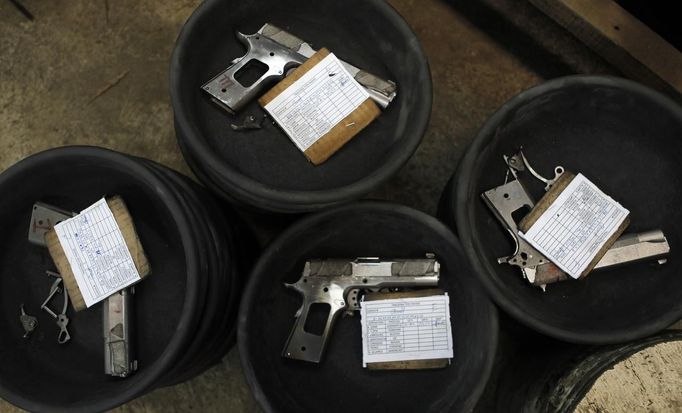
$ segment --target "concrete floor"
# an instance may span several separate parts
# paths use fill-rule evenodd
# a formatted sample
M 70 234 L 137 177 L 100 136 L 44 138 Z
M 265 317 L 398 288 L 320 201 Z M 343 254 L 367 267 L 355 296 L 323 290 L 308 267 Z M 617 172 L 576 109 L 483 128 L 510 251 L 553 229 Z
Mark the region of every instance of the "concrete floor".
M 6 1 L 0 1 L 0 171 L 30 154 L 52 147 L 73 144 L 94 144 L 155 160 L 190 175 L 175 142 L 168 88 L 168 61 L 178 30 L 200 1 L 194 0 L 136 1 L 22 0 L 37 18 L 30 23 Z M 391 199 L 434 214 L 438 197 L 464 150 L 484 120 L 507 99 L 545 79 L 573 73 L 615 73 L 615 71 L 526 3 L 506 0 L 455 1 L 450 4 L 435 0 L 390 0 L 418 35 L 428 56 L 434 81 L 434 106 L 430 126 L 415 157 L 390 181 L 370 196 Z M 652 348 L 620 364 L 597 383 L 577 411 L 581 412 L 682 411 L 682 342 Z M 237 351 L 233 348 L 222 363 L 193 380 L 171 388 L 159 389 L 116 410 L 120 412 L 216 411 L 246 412 L 259 411 L 241 374 Z M 0 400 L 0 412 L 20 411 Z

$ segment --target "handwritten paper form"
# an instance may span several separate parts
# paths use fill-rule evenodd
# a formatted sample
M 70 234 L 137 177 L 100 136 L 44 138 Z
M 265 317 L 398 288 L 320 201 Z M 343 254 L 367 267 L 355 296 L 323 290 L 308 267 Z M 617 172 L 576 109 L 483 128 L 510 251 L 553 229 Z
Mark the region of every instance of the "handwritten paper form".
M 390 299 L 371 301 L 362 301 L 361 306 L 361 315 L 363 350 L 363 366 L 366 367 L 367 363 L 412 360 L 453 358 L 451 325 L 450 324 L 449 298 L 446 294 L 426 297 Z
M 348 72 L 334 55 L 330 53 L 301 77 L 264 107 L 300 150 L 304 152 L 318 140 L 327 133 L 339 122 L 349 115 L 369 97 L 368 93 Z
M 103 198 L 83 211 L 77 216 L 61 222 L 54 227 L 59 240 L 73 272 L 80 291 L 88 308 L 92 305 L 114 293 L 140 280 L 139 275 L 119 227 L 105 199 Z
M 574 278 L 578 278 L 609 239 L 618 229 L 630 212 L 603 192 L 581 174 L 578 174 L 561 193 L 525 234 L 518 232 L 522 237 L 565 272 Z

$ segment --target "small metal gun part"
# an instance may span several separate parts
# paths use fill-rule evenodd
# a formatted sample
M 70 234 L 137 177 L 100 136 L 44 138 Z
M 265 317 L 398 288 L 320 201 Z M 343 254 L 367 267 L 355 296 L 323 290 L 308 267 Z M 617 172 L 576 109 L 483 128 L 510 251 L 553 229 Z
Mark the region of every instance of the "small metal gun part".
M 258 120 L 255 115 L 247 115 L 243 120 L 241 124 L 237 124 L 233 123 L 230 124 L 231 128 L 236 131 L 246 130 L 261 129 L 264 117 L 262 117 Z
M 525 240 L 518 235 L 519 229 L 513 217 L 513 213 L 520 209 L 525 208 L 529 210 L 534 207 L 534 203 L 525 187 L 517 178 L 500 186 L 484 192 L 482 197 L 486 204 L 513 239 L 515 245 L 515 249 L 512 255 L 496 259 L 500 264 L 505 263 L 516 266 L 520 268 L 524 276 L 529 282 L 534 283 L 535 279 L 535 270 L 537 266 L 548 262 L 548 260 Z
M 36 317 L 28 315 L 25 311 L 24 304 L 21 304 L 20 311 L 21 309 L 20 321 L 25 332 L 22 338 L 29 338 L 31 334 L 37 326 L 38 322 Z
M 555 176 L 551 179 L 547 179 L 542 176 L 533 169 L 530 165 L 522 150 L 519 150 L 518 154 L 521 158 L 525 167 L 531 174 L 533 176 L 542 182 L 546 184 L 544 190 L 548 191 L 554 184 L 563 174 L 565 170 L 562 166 L 556 166 L 554 170 Z
M 429 287 L 437 285 L 440 274 L 440 265 L 433 254 L 428 254 L 424 259 L 404 259 L 382 260 L 377 258 L 335 259 L 310 259 L 305 264 L 301 278 L 296 283 L 284 285 L 295 290 L 303 296 L 303 304 L 295 314 L 296 319 L 282 354 L 282 357 L 312 362 L 319 364 L 334 323 L 339 314 L 350 308 L 358 308 L 357 304 L 361 299 L 360 295 L 362 290 L 396 287 Z M 328 313 L 322 334 L 318 335 L 305 329 L 312 305 L 324 305 L 328 307 Z
M 104 301 L 102 310 L 103 318 L 104 347 L 105 363 L 105 374 L 123 378 L 127 377 L 137 370 L 138 364 L 133 351 L 132 338 L 132 296 L 134 293 L 134 287 L 129 287 L 114 294 Z
M 670 246 L 664 233 L 659 229 L 649 231 L 638 233 L 625 234 L 616 240 L 595 267 L 595 269 L 611 267 L 626 263 L 636 262 L 645 259 L 652 259 L 657 258 L 659 264 L 664 264 L 668 260 L 664 258 L 670 251 Z
M 70 340 L 70 335 L 67 329 L 67 326 L 69 322 L 69 318 L 65 315 L 68 307 L 68 292 L 63 286 L 63 282 L 62 278 L 57 278 L 53 283 L 50 289 L 50 292 L 48 296 L 41 306 L 41 309 L 45 311 L 54 318 L 56 319 L 56 323 L 60 330 L 58 337 L 58 344 L 64 344 Z M 61 312 L 57 313 L 50 308 L 49 304 L 57 293 L 63 293 L 63 304 Z
M 202 89 L 209 94 L 214 102 L 231 114 L 236 113 L 257 96 L 261 90 L 271 83 L 284 77 L 292 69 L 300 65 L 316 52 L 310 45 L 297 37 L 267 22 L 256 33 L 249 35 L 237 32 L 237 39 L 247 47 L 247 51 L 244 56 L 233 60 L 231 65 L 203 85 Z M 386 80 L 342 61 L 344 67 L 368 92 L 371 98 L 382 108 L 386 108 L 396 95 L 396 84 L 390 80 Z M 240 71 L 247 70 L 249 65 L 257 65 L 256 61 L 268 68 L 255 82 L 248 86 L 243 85 L 238 79 Z
M 37 245 L 46 247 L 45 234 L 55 226 L 58 223 L 77 215 L 74 213 L 65 211 L 50 205 L 39 202 L 37 202 L 33 205 L 31 219 L 29 229 L 28 238 L 29 242 Z

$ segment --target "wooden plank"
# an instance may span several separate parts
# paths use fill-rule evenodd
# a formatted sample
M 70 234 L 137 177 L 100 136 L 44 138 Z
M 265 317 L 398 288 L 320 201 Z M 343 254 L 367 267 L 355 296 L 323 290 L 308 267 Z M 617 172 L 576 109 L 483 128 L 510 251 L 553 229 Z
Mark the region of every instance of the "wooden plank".
M 667 91 L 677 97 L 682 93 L 682 53 L 612 0 L 530 0 L 530 2 L 569 31 L 585 44 L 621 71 L 624 75 L 653 87 Z
M 421 289 L 409 291 L 380 292 L 378 292 L 365 294 L 364 301 L 371 301 L 389 299 L 407 298 L 428 297 L 436 295 L 444 295 L 444 290 L 437 288 L 430 288 L 426 289 Z
M 536 222 L 545 211 L 555 202 L 558 197 L 566 188 L 575 177 L 575 175 L 568 171 L 564 171 L 564 172 L 536 204 L 532 210 L 519 222 L 519 230 L 525 234 Z

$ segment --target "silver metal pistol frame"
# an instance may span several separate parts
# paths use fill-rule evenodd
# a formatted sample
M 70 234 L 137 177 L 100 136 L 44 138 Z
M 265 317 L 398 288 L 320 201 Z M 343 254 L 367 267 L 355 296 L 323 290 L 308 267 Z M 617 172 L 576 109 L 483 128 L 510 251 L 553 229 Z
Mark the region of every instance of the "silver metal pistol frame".
M 137 370 L 137 362 L 132 344 L 132 294 L 134 294 L 134 287 L 129 287 L 118 292 L 107 298 L 103 303 L 103 323 L 105 366 L 105 374 L 112 376 L 125 378 Z
M 532 284 L 544 289 L 545 285 L 570 278 L 564 272 L 518 235 L 519 229 L 511 214 L 524 207 L 532 209 L 535 205 L 528 191 L 519 178 L 519 172 L 528 171 L 534 177 L 546 184 L 545 191 L 549 190 L 554 183 L 565 172 L 563 167 L 557 166 L 554 171 L 555 175 L 553 179 L 546 179 L 533 170 L 523 152 L 519 152 L 511 157 L 503 156 L 508 168 L 508 177 L 510 173 L 514 179 L 481 194 L 482 199 L 511 236 L 515 245 L 515 250 L 512 255 L 498 258 L 498 264 L 506 263 L 510 265 L 519 267 L 524 277 Z M 605 268 L 647 259 L 658 259 L 659 264 L 665 263 L 665 259 L 660 259 L 669 253 L 670 247 L 664 234 L 661 229 L 622 235 L 611 247 L 593 269 Z
M 203 85 L 202 89 L 209 94 L 214 102 L 227 111 L 232 114 L 236 113 L 257 96 L 261 90 L 273 81 L 283 78 L 292 69 L 302 64 L 316 52 L 309 44 L 295 36 L 267 22 L 256 33 L 249 35 L 237 32 L 236 36 L 247 48 L 247 53 L 242 57 L 233 60 L 231 65 Z M 341 61 L 346 70 L 366 89 L 372 99 L 382 108 L 386 108 L 396 95 L 397 85 L 392 81 L 383 79 L 375 75 L 360 69 L 348 63 Z M 244 86 L 235 78 L 236 74 L 253 60 L 257 61 L 268 67 L 267 71 L 250 86 Z
M 405 259 L 383 260 L 376 258 L 336 259 L 311 259 L 306 262 L 300 279 L 296 283 L 284 285 L 297 291 L 303 296 L 303 303 L 295 315 L 296 320 L 282 354 L 283 357 L 317 363 L 320 361 L 334 323 L 340 313 L 360 309 L 361 289 L 375 289 L 391 287 L 422 287 L 437 286 L 440 274 L 440 265 L 433 254 L 427 254 L 425 259 Z M 322 336 L 304 330 L 311 306 L 317 303 L 327 303 L 330 307 Z

